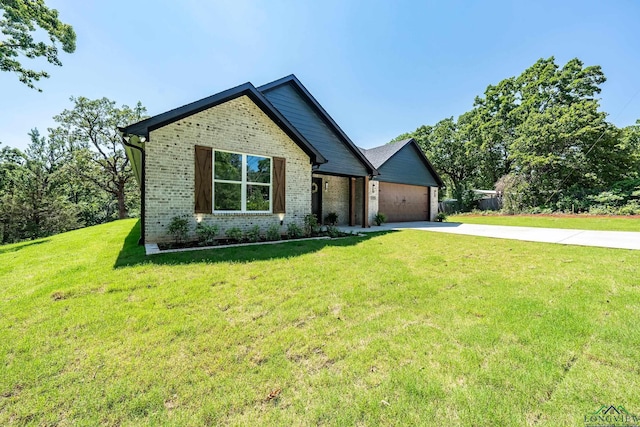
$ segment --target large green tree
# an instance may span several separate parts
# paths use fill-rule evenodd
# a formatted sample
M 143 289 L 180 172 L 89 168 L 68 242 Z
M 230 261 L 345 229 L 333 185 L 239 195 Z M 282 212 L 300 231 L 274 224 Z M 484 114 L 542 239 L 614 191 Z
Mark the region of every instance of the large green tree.
M 65 191 L 66 174 L 63 167 L 68 159 L 63 146 L 52 144 L 35 129 L 30 132 L 31 142 L 25 152 L 15 149 L 3 150 L 0 159 L 0 170 L 3 176 L 3 184 L 0 190 L 0 221 L 2 225 L 2 243 L 46 236 L 79 227 L 81 224 L 78 220 L 76 206 L 70 202 Z
M 491 188 L 503 177 L 511 177 L 506 181 L 522 183 L 517 188 L 526 190 L 528 194 L 517 199 L 527 206 L 552 205 L 559 199 L 578 189 L 603 190 L 616 181 L 636 177 L 638 172 L 638 128 L 633 126 L 621 131 L 607 121 L 596 97 L 606 79 L 599 66 L 586 66 L 578 59 L 572 59 L 560 68 L 552 57 L 539 60 L 517 77 L 506 78 L 496 85 L 489 85 L 483 96 L 476 98 L 473 109 L 459 117 L 456 122 L 452 118 L 443 120 L 433 127 L 423 125 L 411 134 L 402 134 L 399 138 L 411 136 L 417 139 L 438 171 L 448 178 L 456 197 L 468 186 Z
M 69 150 L 73 152 L 76 174 L 111 195 L 117 204 L 118 219 L 126 218 L 128 213 L 127 198 L 127 193 L 137 191 L 130 163 L 121 145 L 121 138 L 118 128 L 140 120 L 144 117 L 146 110 L 140 102 L 133 108 L 126 106 L 116 107 L 116 103 L 106 98 L 91 100 L 84 97 L 71 97 L 74 107 L 54 117 L 55 121 L 59 124 L 58 128 L 50 130 L 55 137 L 68 142 Z
M 76 34 L 71 26 L 60 21 L 57 10 L 48 8 L 43 0 L 0 0 L 0 10 L 2 10 L 2 17 L 0 21 L 0 32 L 3 36 L 0 40 L 0 70 L 17 73 L 20 81 L 29 87 L 36 89 L 35 82 L 43 78 L 48 78 L 49 74 L 45 71 L 36 71 L 25 67 L 22 63 L 25 59 L 44 58 L 51 64 L 58 66 L 63 65 L 59 59 L 58 42 L 61 46 L 63 51 L 70 53 L 74 52 L 76 47 Z M 39 28 L 48 35 L 49 42 L 38 41 L 33 37 Z

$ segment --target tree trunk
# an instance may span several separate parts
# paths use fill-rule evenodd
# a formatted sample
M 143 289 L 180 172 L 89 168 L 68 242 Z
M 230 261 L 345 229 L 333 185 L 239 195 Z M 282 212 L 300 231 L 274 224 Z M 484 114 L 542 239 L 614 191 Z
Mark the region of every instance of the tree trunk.
M 123 182 L 119 182 L 118 185 L 118 192 L 117 196 L 118 204 L 118 211 L 119 219 L 124 219 L 128 217 L 125 202 L 125 186 Z

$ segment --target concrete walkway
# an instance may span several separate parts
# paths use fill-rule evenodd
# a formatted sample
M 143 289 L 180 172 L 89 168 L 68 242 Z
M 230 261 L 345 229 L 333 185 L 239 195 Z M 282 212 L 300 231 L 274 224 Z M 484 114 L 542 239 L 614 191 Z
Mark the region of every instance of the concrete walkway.
M 405 223 L 390 223 L 365 229 L 361 227 L 340 227 L 343 231 L 370 232 L 394 230 L 411 229 L 427 231 L 508 239 L 537 242 L 554 243 L 573 245 L 640 250 L 640 232 L 604 231 L 529 227 L 468 224 L 449 222 L 439 223 L 435 222 L 409 222 Z

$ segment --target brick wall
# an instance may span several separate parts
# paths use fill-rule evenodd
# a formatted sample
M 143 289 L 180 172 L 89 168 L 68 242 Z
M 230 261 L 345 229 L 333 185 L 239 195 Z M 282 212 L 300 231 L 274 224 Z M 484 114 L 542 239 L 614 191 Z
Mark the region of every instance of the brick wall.
M 245 95 L 152 131 L 145 148 L 145 215 L 145 242 L 150 243 L 170 240 L 166 230 L 172 216 L 185 216 L 190 217 L 192 237 L 197 219 L 209 224 L 218 223 L 223 231 L 232 227 L 239 227 L 244 230 L 256 224 L 264 230 L 272 224 L 279 224 L 278 214 L 194 214 L 194 175 L 195 171 L 194 146 L 198 145 L 242 153 L 286 158 L 286 211 L 283 232 L 289 222 L 295 222 L 302 226 L 304 216 L 311 212 L 310 180 L 311 168 L 309 158 L 269 117 Z
M 338 225 L 346 225 L 349 221 L 349 179 L 344 177 L 330 176 L 328 175 L 314 174 L 313 177 L 318 177 L 323 179 L 323 184 L 321 189 L 322 193 L 322 220 L 328 214 L 333 212 L 338 214 Z
M 436 187 L 430 187 L 431 194 L 430 195 L 430 201 L 431 205 L 430 210 L 430 221 L 434 221 L 436 220 L 436 216 L 438 212 L 438 188 Z

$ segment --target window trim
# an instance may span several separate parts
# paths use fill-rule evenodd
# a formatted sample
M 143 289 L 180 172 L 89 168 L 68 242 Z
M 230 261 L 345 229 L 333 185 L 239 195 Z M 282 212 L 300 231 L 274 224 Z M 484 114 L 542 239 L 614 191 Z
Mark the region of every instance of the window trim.
M 211 177 L 212 187 L 212 206 L 211 212 L 214 214 L 271 214 L 273 211 L 273 157 L 259 154 L 243 153 L 228 150 L 216 149 L 212 149 L 212 173 Z M 220 179 L 215 179 L 215 160 L 216 152 L 222 152 L 241 155 L 241 181 L 237 181 Z M 215 210 L 215 193 L 216 183 L 240 184 L 241 188 L 241 210 Z M 247 156 L 261 157 L 269 159 L 270 163 L 269 176 L 269 184 L 247 181 Z M 247 210 L 247 189 L 248 185 L 261 186 L 269 188 L 269 210 Z

